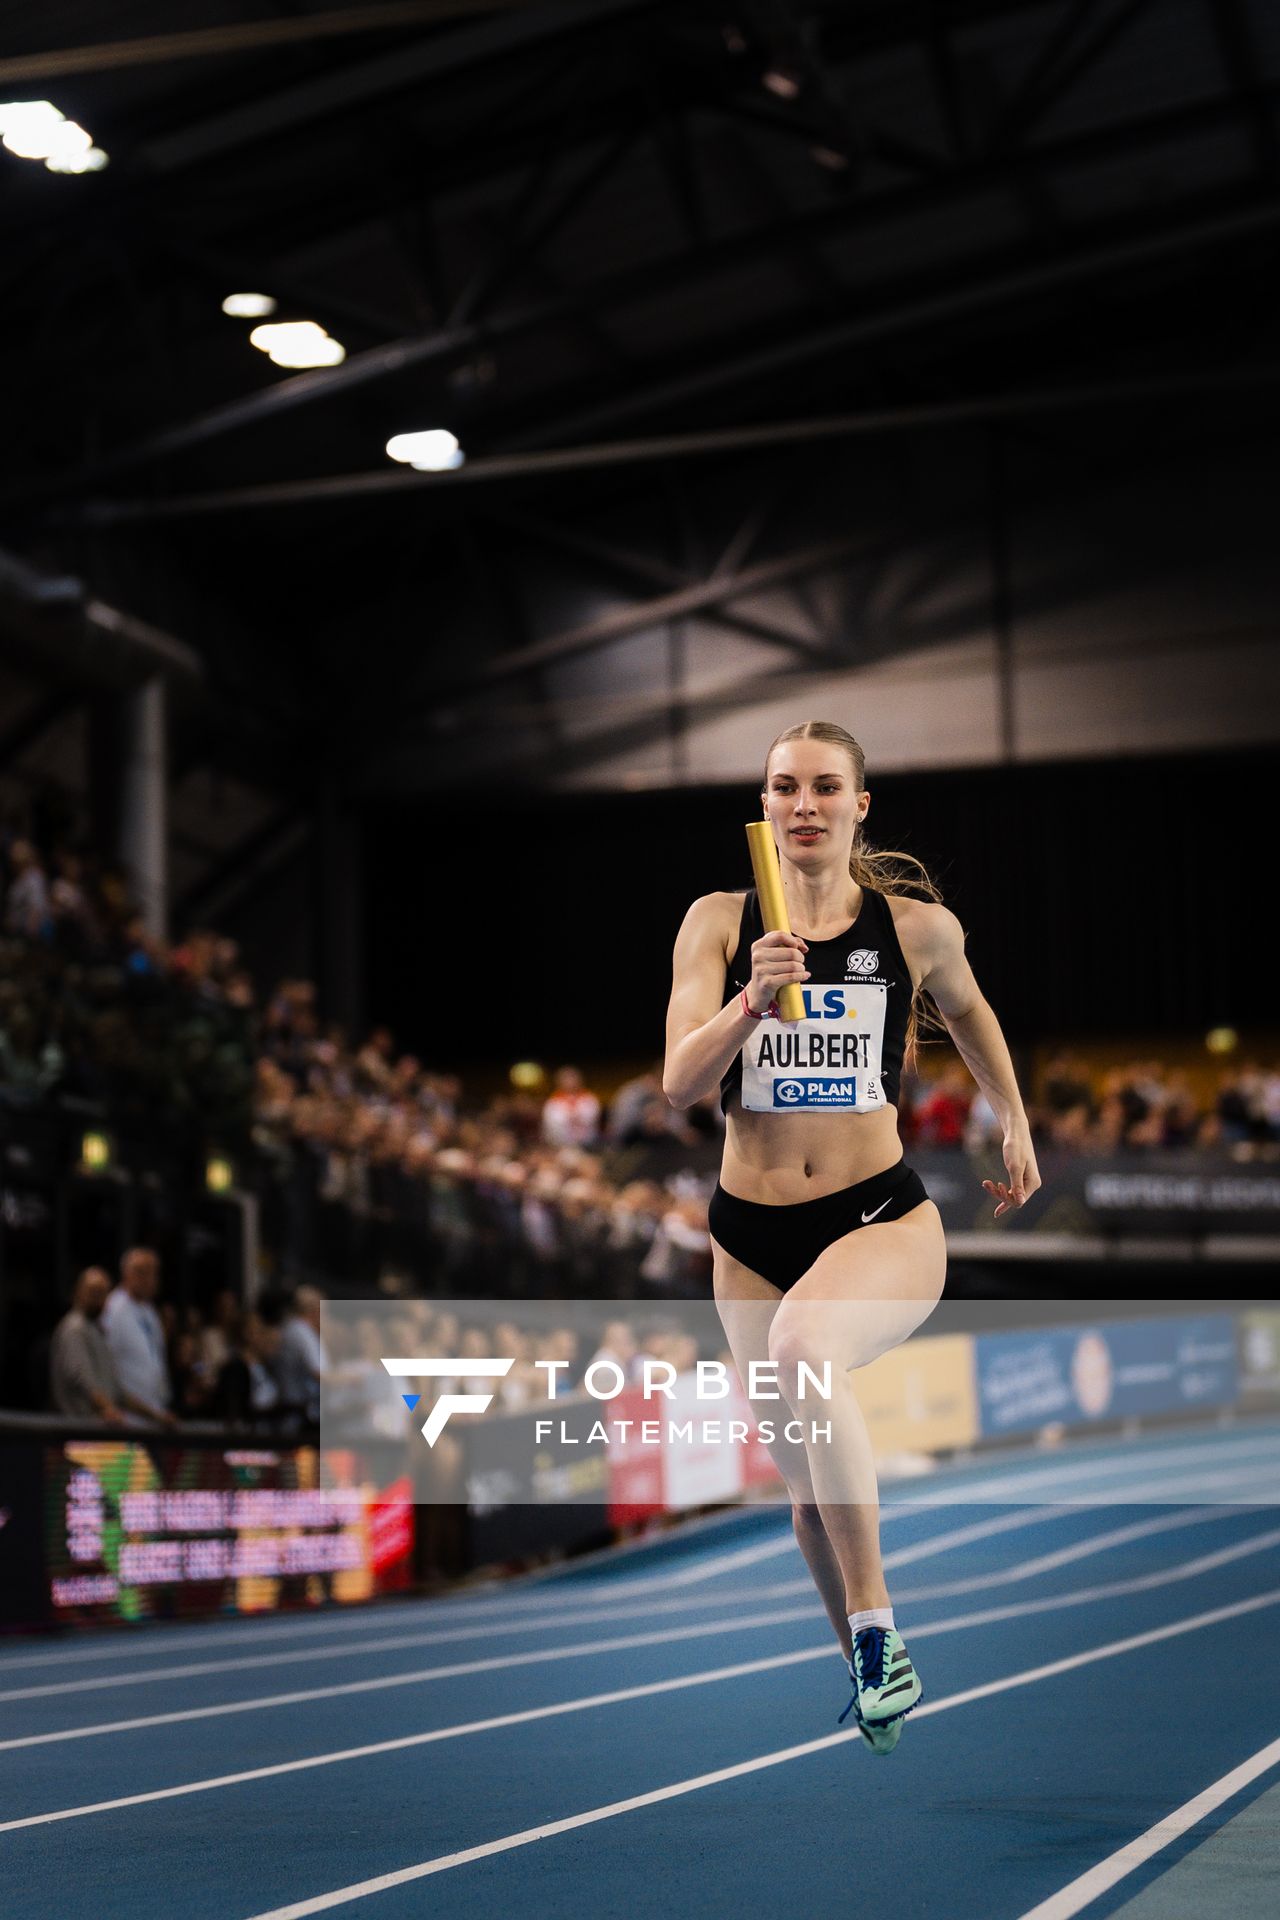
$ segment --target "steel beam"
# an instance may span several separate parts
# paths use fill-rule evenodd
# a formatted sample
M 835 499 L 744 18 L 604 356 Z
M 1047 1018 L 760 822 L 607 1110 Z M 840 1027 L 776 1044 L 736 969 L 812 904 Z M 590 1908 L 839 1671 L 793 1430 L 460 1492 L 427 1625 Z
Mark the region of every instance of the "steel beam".
M 815 545 L 745 569 L 731 576 L 705 581 L 635 606 L 623 608 L 485 663 L 479 672 L 488 685 L 537 666 L 559 662 L 668 621 L 781 583 L 798 575 L 835 565 L 866 547 L 868 538 L 862 533 Z
M 714 243 L 696 253 L 620 274 L 571 296 L 540 301 L 491 317 L 483 327 L 437 327 L 351 355 L 341 367 L 296 374 L 120 450 L 76 477 L 77 490 L 213 438 L 422 365 L 535 331 L 587 310 L 599 312 L 696 274 L 699 279 L 802 244 L 856 232 L 956 200 L 1007 178 L 1007 157 L 977 155 L 942 179 L 910 184 L 854 203 L 826 205 Z M 1098 249 L 1021 277 L 1004 275 L 947 303 L 915 302 L 853 324 L 852 335 L 833 330 L 830 344 L 855 343 L 959 310 L 971 310 L 1020 291 L 1109 271 L 1128 260 L 1160 256 L 1232 232 L 1233 218 L 1266 226 L 1274 216 L 1267 209 L 1190 226 L 1175 234 Z M 828 340 L 822 332 L 807 335 L 783 358 L 748 356 L 675 382 L 666 382 L 568 418 L 559 414 L 554 436 L 539 428 L 507 442 L 512 450 L 543 444 L 673 399 L 683 399 L 828 350 Z M 1240 103 L 1215 96 L 1108 128 L 1039 143 L 1032 152 L 1043 170 L 1210 128 L 1239 117 Z M 1270 102 L 1280 90 L 1280 82 L 1268 82 L 1259 95 Z
M 780 423 L 477 459 L 446 473 L 416 473 L 390 470 L 162 498 L 100 501 L 55 515 L 59 523 L 105 526 L 426 490 L 465 487 L 499 481 L 619 467 L 820 442 L 1078 411 L 1200 393 L 1242 391 L 1280 384 L 1280 362 L 1057 389 L 1026 392 Z M 1279 205 L 1258 226 L 1280 224 Z
M 0 58 L 0 85 L 65 77 L 70 74 L 93 73 L 228 56 L 327 38 L 417 26 L 435 26 L 463 16 L 520 7 L 524 0 L 376 0 L 371 4 L 293 18 L 264 19 Z
M 488 515 L 496 524 L 563 550 L 624 578 L 674 590 L 694 584 L 688 573 L 653 557 L 640 555 L 576 528 L 563 527 L 522 512 L 502 511 Z M 747 614 L 709 606 L 701 611 L 701 618 L 747 638 L 783 647 L 801 656 L 815 653 L 813 638 Z M 762 517 L 759 512 L 749 515 L 709 576 L 716 580 L 740 568 L 759 531 Z

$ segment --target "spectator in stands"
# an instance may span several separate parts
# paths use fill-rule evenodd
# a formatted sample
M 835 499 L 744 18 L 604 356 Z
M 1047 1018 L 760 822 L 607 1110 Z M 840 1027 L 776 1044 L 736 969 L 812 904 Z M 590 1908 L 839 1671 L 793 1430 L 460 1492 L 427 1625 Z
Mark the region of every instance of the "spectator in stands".
M 280 1328 L 270 1324 L 265 1315 L 250 1307 L 241 1313 L 231 1355 L 220 1370 L 214 1390 L 211 1409 L 215 1417 L 234 1425 L 252 1424 L 261 1420 L 277 1421 L 282 1410 L 281 1394 L 271 1369 L 280 1344 Z
M 50 1382 L 52 1403 L 57 1411 L 74 1418 L 95 1418 L 115 1424 L 123 1422 L 129 1398 L 122 1387 L 100 1321 L 110 1290 L 110 1277 L 102 1268 L 92 1267 L 80 1273 L 73 1292 L 72 1305 L 54 1330 L 50 1353 Z
M 8 932 L 30 940 L 47 940 L 52 936 L 53 926 L 48 883 L 44 867 L 35 848 L 27 839 L 14 840 L 9 851 L 10 879 L 5 900 L 5 927 Z
M 653 1240 L 640 1269 L 645 1278 L 671 1292 L 701 1291 L 710 1284 L 712 1261 L 706 1197 L 687 1190 L 673 1197 L 664 1212 Z
M 198 1335 L 198 1353 L 199 1363 L 210 1380 L 215 1380 L 223 1365 L 231 1354 L 239 1323 L 239 1298 L 232 1289 L 219 1290 L 214 1300 L 212 1318 L 200 1328 Z
M 1093 1098 L 1087 1072 L 1077 1057 L 1064 1053 L 1054 1057 L 1046 1066 L 1039 1103 L 1047 1114 L 1051 1133 L 1055 1122 L 1082 1109 L 1087 1119 L 1093 1114 Z
M 387 1027 L 377 1027 L 370 1035 L 356 1057 L 356 1065 L 360 1078 L 366 1089 L 375 1092 L 386 1092 L 393 1082 L 393 1036 Z
M 321 1382 L 329 1362 L 321 1336 L 322 1293 L 312 1285 L 302 1285 L 296 1291 L 274 1355 L 273 1368 L 282 1403 L 289 1408 L 300 1410 L 309 1424 L 319 1424 Z
M 649 1103 L 656 1098 L 663 1098 L 661 1080 L 661 1061 L 650 1066 L 641 1074 L 627 1081 L 618 1089 L 610 1103 L 604 1137 L 611 1145 L 628 1145 L 640 1128 L 641 1116 Z
M 599 1346 L 587 1362 L 583 1370 L 584 1377 L 597 1362 L 612 1362 L 620 1368 L 625 1381 L 631 1382 L 641 1378 L 642 1359 L 638 1351 L 636 1339 L 631 1327 L 625 1319 L 607 1323 L 603 1329 Z M 596 1384 L 604 1388 L 606 1383 L 602 1380 Z
M 920 1144 L 948 1148 L 962 1146 L 970 1105 L 972 1084 L 964 1067 L 950 1067 L 925 1090 L 915 1113 L 915 1138 Z
M 148 1418 L 171 1424 L 174 1416 L 169 1412 L 172 1396 L 163 1325 L 154 1304 L 159 1288 L 160 1269 L 158 1255 L 149 1248 L 133 1247 L 122 1257 L 120 1283 L 110 1292 L 102 1312 L 102 1325 L 122 1389 Z
M 989 1149 L 999 1148 L 1003 1142 L 1004 1132 L 1003 1124 L 985 1094 L 979 1089 L 975 1093 L 969 1108 L 964 1130 L 963 1147 L 970 1156 L 979 1157 Z
M 585 1087 L 582 1074 L 575 1066 L 563 1066 L 555 1074 L 555 1090 L 546 1101 L 542 1113 L 542 1137 L 548 1144 L 559 1147 L 570 1146 L 585 1147 L 594 1143 L 599 1133 L 601 1110 L 598 1098 Z
M 102 932 L 83 882 L 83 864 L 78 855 L 63 849 L 55 858 L 56 873 L 50 889 L 50 905 L 55 937 L 67 953 L 79 956 L 89 954 L 101 944 Z

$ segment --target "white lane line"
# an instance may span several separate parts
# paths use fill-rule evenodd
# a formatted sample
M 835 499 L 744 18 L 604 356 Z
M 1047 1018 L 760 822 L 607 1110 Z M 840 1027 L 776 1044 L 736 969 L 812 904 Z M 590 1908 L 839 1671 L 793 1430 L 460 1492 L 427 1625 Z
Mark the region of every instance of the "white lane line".
M 699 1597 L 657 1600 L 625 1608 L 602 1607 L 590 1612 L 584 1611 L 386 1637 L 353 1645 L 298 1649 L 162 1668 L 154 1668 L 0 1691 L 0 1703 L 163 1683 L 175 1680 L 338 1659 L 349 1661 L 362 1656 L 456 1642 L 520 1636 L 555 1628 L 576 1627 L 701 1608 L 724 1608 L 727 1596 L 722 1594 Z M 794 1591 L 813 1591 L 811 1581 L 795 1582 Z M 744 1602 L 762 1597 L 744 1595 Z
M 1091 1489 L 1097 1477 L 1122 1475 L 1139 1468 L 1172 1471 L 1203 1461 L 1210 1462 L 1262 1453 L 1280 1462 L 1280 1441 L 1274 1434 L 1177 1448 L 1135 1446 L 1117 1457 L 1094 1458 L 1085 1448 L 1052 1467 L 1033 1467 L 991 1477 L 977 1476 L 958 1487 L 938 1488 L 931 1481 L 922 1482 L 922 1504 L 940 1507 L 957 1504 L 976 1504 L 1025 1498 L 1024 1490 L 1078 1480 Z M 905 1504 L 911 1503 L 905 1492 L 897 1497 Z
M 616 1699 L 631 1699 L 716 1679 L 784 1667 L 811 1659 L 831 1658 L 831 1645 L 821 1646 L 626 1689 L 614 1695 L 601 1695 L 445 1728 L 195 1782 L 1 1823 L 0 1832 L 198 1792 L 236 1783 L 435 1742 L 496 1726 L 511 1725 Z M 1122 1596 L 1187 1579 L 1280 1542 L 1280 1528 L 1273 1534 L 1143 1577 L 1103 1585 L 1029 1603 L 1007 1605 L 931 1623 L 923 1623 L 911 1629 L 912 1642 L 990 1624 Z M 6 1743 L 9 1747 L 47 1743 L 56 1736 L 32 1736 Z
M 333 1607 L 322 1619 L 309 1616 L 280 1618 L 259 1624 L 208 1622 L 193 1630 L 149 1622 L 146 1631 L 152 1650 L 161 1658 L 191 1644 L 203 1648 L 217 1639 L 233 1639 L 237 1645 L 259 1638 L 282 1644 L 313 1635 L 359 1635 L 383 1624 L 388 1616 L 445 1618 L 510 1607 L 513 1623 L 540 1608 L 566 1607 L 570 1599 L 563 1592 L 507 1592 L 504 1583 L 489 1583 L 458 1599 L 376 1604 L 348 1613 Z M 999 1476 L 985 1483 L 974 1477 L 976 1469 L 964 1468 L 965 1486 L 947 1491 L 945 1482 L 952 1476 L 945 1470 L 922 1486 L 920 1498 L 905 1498 L 896 1482 L 889 1490 L 882 1507 L 882 1522 L 961 1504 L 983 1504 L 978 1491 L 993 1491 L 1003 1503 L 1011 1487 L 1042 1483 L 1046 1472 L 1051 1481 L 1097 1473 L 1107 1464 L 1109 1471 L 1126 1471 L 1144 1461 L 1176 1466 L 1190 1458 L 1216 1459 L 1277 1444 L 1274 1434 L 1191 1447 L 1175 1445 L 1133 1451 L 1121 1464 L 1097 1461 L 1082 1449 L 1074 1465 Z M 131 1642 L 143 1636 L 143 1628 L 129 1628 L 111 1645 L 63 1647 L 44 1653 L 31 1646 L 12 1658 L 0 1658 L 0 1675 L 14 1668 L 26 1672 L 42 1664 L 63 1667 L 138 1656 L 140 1649 Z M 598 1590 L 583 1594 L 583 1605 L 599 1604 Z M 737 1516 L 692 1525 L 732 1525 Z M 629 1584 L 647 1592 L 651 1583 L 639 1578 Z M 1140 1505 L 1140 1496 L 1127 1492 L 1126 1499 Z M 579 1582 L 557 1581 L 561 1588 Z
M 1056 1893 L 1021 1916 L 1021 1920 L 1070 1920 L 1145 1862 L 1186 1833 L 1225 1802 L 1280 1762 L 1280 1739 L 1276 1739 L 1132 1841 L 1090 1869 Z
M 296 1649 L 167 1667 L 152 1667 L 71 1681 L 51 1682 L 0 1691 L 0 1703 L 153 1684 L 216 1674 L 359 1656 L 544 1629 L 579 1626 L 700 1607 L 724 1606 L 730 1595 L 654 1599 L 625 1609 L 599 1603 L 594 1611 L 583 1609 L 529 1619 L 518 1616 L 495 1623 L 370 1639 L 354 1647 L 348 1641 L 333 1647 Z M 1054 1519 L 1071 1510 L 1047 1508 L 1037 1512 L 1005 1515 L 958 1529 L 888 1555 L 884 1561 L 887 1568 L 946 1551 L 979 1538 Z M 812 1592 L 812 1582 L 807 1578 L 785 1584 L 788 1592 Z M 775 1593 L 740 1595 L 744 1604 Z M 790 1530 L 785 1545 L 799 1556 Z M 998 1584 L 1002 1576 L 994 1574 L 981 1584 Z
M 420 1684 L 441 1679 L 548 1663 L 555 1661 L 755 1629 L 813 1619 L 821 1611 L 815 1594 L 812 1604 L 676 1627 L 554 1648 L 512 1653 L 335 1685 L 23 1736 L 0 1741 L 0 1752 L 158 1726 L 181 1724 Z
M 0 1824 L 0 1833 L 9 1832 L 178 1797 L 398 1751 L 547 1718 L 778 1669 L 830 1656 L 831 1648 L 824 1646 L 607 1692 L 368 1744 L 94 1803 L 28 1816 Z
M 895 1549 L 883 1557 L 883 1565 L 888 1568 L 906 1565 L 981 1539 L 1049 1522 L 1070 1515 L 1072 1509 L 1059 1506 L 1042 1506 L 1027 1511 L 1021 1510 L 970 1523 L 902 1548 Z
M 308 1916 L 463 1865 L 816 1753 L 854 1737 L 843 1731 L 673 1783 L 666 1786 L 387 1873 L 253 1916 L 251 1920 L 307 1920 Z M 1099 1660 L 1113 1657 L 1280 1602 L 1280 1588 L 1267 1594 L 1015 1674 L 917 1707 L 913 1717 L 919 1719 L 1042 1680 Z
M 896 1595 L 895 1604 L 930 1598 L 948 1597 L 983 1589 L 994 1584 L 1029 1579 L 1130 1542 L 1194 1526 L 1220 1521 L 1237 1509 L 1208 1506 L 1110 1530 L 984 1576 L 972 1576 L 933 1587 L 903 1590 Z M 1254 1508 L 1240 1510 L 1254 1515 L 1261 1510 Z M 886 1568 L 893 1564 L 893 1555 L 885 1559 Z
M 916 1587 L 895 1589 L 894 1606 L 949 1597 L 1028 1579 L 1132 1541 L 1194 1526 L 1217 1522 L 1241 1512 L 1253 1516 L 1271 1509 L 1206 1506 L 1092 1535 L 1055 1551 L 981 1575 Z M 748 1597 L 753 1601 L 787 1597 L 808 1589 L 812 1583 L 806 1578 L 753 1589 Z M 886 1571 L 898 1564 L 897 1556 L 891 1553 L 883 1558 Z M 1054 1507 L 1045 1513 L 1059 1516 L 1068 1510 Z

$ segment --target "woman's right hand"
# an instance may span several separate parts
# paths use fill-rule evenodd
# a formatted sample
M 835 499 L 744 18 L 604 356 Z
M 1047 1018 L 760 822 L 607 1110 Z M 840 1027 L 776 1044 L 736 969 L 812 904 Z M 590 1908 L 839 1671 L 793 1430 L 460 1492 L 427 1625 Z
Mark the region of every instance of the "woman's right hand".
M 752 966 L 751 978 L 746 991 L 748 1004 L 754 1013 L 765 1014 L 782 986 L 807 980 L 810 976 L 803 964 L 808 945 L 801 936 L 781 931 L 771 931 L 753 943 L 751 948 Z

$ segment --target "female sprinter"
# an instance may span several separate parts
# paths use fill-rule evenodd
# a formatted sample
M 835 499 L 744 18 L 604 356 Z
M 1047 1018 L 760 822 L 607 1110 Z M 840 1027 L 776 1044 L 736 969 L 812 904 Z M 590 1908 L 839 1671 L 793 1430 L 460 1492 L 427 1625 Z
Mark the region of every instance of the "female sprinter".
M 957 1048 L 1003 1125 L 1006 1180 L 983 1180 L 997 1217 L 1023 1205 L 1041 1183 L 1007 1045 L 965 959 L 962 931 L 917 860 L 869 848 L 861 836 L 869 805 L 863 748 L 839 725 L 809 721 L 783 731 L 768 750 L 762 802 L 774 830 L 792 933 L 764 932 L 756 892 L 703 895 L 690 906 L 676 941 L 663 1082 L 666 1097 L 680 1110 L 720 1088 L 727 1129 L 721 1173 L 710 1207 L 715 1299 L 744 1386 L 750 1363 L 766 1361 L 805 1441 L 771 1449 L 790 1492 L 795 1533 L 849 1665 L 857 1723 L 873 1751 L 891 1752 L 923 1689 L 893 1619 L 880 1555 L 878 1492 L 869 1436 L 848 1374 L 901 1342 L 931 1314 L 944 1286 L 946 1254 L 939 1211 L 902 1157 L 895 1106 L 902 1060 L 915 1041 L 919 995 L 929 992 Z M 804 1020 L 784 1024 L 774 998 L 787 982 L 808 983 Z M 830 1398 L 815 1397 L 827 1361 Z

